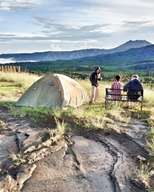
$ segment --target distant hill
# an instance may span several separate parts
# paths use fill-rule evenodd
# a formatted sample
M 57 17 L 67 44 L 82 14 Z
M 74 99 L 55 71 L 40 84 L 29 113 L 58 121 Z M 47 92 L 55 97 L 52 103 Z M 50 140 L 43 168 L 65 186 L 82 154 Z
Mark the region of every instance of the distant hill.
M 105 68 L 106 71 L 126 71 L 131 70 L 129 71 L 135 70 L 139 71 L 150 72 L 148 71 L 154 72 L 154 45 L 150 45 L 145 47 L 137 48 L 130 49 L 126 51 L 107 54 L 103 54 L 91 57 L 82 58 L 78 59 L 68 60 L 46 61 L 36 62 L 25 62 L 15 63 L 11 65 L 21 66 L 24 69 L 28 70 L 32 72 L 50 72 L 48 71 L 57 72 L 83 72 L 90 71 L 92 70 L 94 66 L 98 65 Z
M 84 58 L 89 57 L 94 57 L 100 55 L 105 55 L 119 52 L 123 52 L 133 48 L 140 48 L 151 45 L 151 43 L 147 41 L 143 40 L 137 40 L 135 41 L 129 41 L 115 48 L 111 49 L 89 49 L 70 51 L 52 51 L 44 52 L 28 53 L 24 53 L 6 54 L 1 54 L 0 57 L 0 63 L 8 63 L 13 62 L 11 63 L 18 62 L 33 62 L 48 61 L 67 60 L 71 60 Z
M 138 48 L 136 48 L 130 49 L 126 51 L 113 53 L 104 55 L 104 54 L 93 57 L 89 57 L 81 59 L 76 60 L 76 65 L 87 65 L 87 64 L 91 65 L 93 64 L 103 66 L 107 68 L 110 67 L 117 69 L 121 69 L 146 70 L 154 70 L 154 45 L 149 45 L 149 46 Z
M 133 41 L 131 40 L 127 42 L 114 49 L 112 49 L 110 53 L 117 52 L 121 52 L 126 51 L 133 48 L 140 48 L 151 45 L 151 43 L 147 41 L 143 40 L 137 40 Z

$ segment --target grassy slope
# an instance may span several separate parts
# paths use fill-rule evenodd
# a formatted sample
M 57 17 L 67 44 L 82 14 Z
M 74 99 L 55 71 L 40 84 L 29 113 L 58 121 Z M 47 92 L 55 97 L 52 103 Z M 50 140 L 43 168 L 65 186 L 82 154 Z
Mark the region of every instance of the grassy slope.
M 0 72 L 0 100 L 3 101 L 14 101 L 18 99 L 25 90 L 26 89 L 35 81 L 40 78 L 36 75 L 32 75 L 25 73 L 8 73 Z
M 62 122 L 72 123 L 71 124 L 73 128 L 79 127 L 91 129 L 107 129 L 108 132 L 109 129 L 119 132 L 121 131 L 115 124 L 116 121 L 124 121 L 126 122 L 130 120 L 132 113 L 136 117 L 140 118 L 148 123 L 151 128 L 147 137 L 148 141 L 148 146 L 146 146 L 150 149 L 151 155 L 151 159 L 148 159 L 150 163 L 142 164 L 141 166 L 140 177 L 144 179 L 148 184 L 148 177 L 151 169 L 154 169 L 152 160 L 154 155 L 154 94 L 153 96 L 154 89 L 146 87 L 145 92 L 145 97 L 144 108 L 143 112 L 139 112 L 137 108 L 131 109 L 126 113 L 125 109 L 120 106 L 112 106 L 112 109 L 107 111 L 104 108 L 104 91 L 105 87 L 109 87 L 112 82 L 100 82 L 100 95 L 98 99 L 98 103 L 94 105 L 86 105 L 76 109 L 69 108 L 66 110 L 54 110 L 41 108 L 35 109 L 28 108 L 16 109 L 12 103 L 9 107 L 13 115 L 22 117 L 26 116 L 30 118 L 37 123 L 41 121 L 45 123 L 53 121 L 55 118 Z M 16 101 L 27 88 L 35 81 L 40 78 L 36 75 L 32 75 L 25 73 L 4 73 L 0 72 L 0 94 L 1 104 L 7 104 L 5 102 Z M 78 80 L 83 86 L 87 91 L 90 95 L 90 85 L 88 80 Z

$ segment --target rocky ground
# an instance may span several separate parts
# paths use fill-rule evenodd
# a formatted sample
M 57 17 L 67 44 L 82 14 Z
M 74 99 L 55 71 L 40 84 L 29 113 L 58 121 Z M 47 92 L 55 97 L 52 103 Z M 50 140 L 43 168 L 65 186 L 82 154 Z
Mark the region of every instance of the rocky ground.
M 3 109 L 0 109 L 0 167 L 1 171 L 0 180 L 0 192 L 14 192 L 18 191 L 25 192 L 105 192 L 142 192 L 146 191 L 143 185 L 135 180 L 138 167 L 138 163 L 139 159 L 143 159 L 148 157 L 148 153 L 145 147 L 145 138 L 148 128 L 144 122 L 134 119 L 127 123 L 121 122 L 119 124 L 120 128 L 124 129 L 123 133 L 105 133 L 102 131 L 92 131 L 80 130 L 80 132 L 72 133 L 63 137 L 59 134 L 57 130 L 50 130 L 46 128 L 33 127 L 27 119 L 18 119 L 11 117 L 7 111 Z

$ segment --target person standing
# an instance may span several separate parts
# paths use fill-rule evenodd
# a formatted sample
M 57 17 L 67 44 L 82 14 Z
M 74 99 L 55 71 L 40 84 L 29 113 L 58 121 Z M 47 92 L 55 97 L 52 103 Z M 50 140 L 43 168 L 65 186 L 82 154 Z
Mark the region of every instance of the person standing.
M 97 82 L 101 80 L 101 68 L 100 67 L 96 67 L 94 72 L 92 72 L 90 76 L 90 80 L 92 88 L 91 94 L 90 103 L 94 103 L 98 97 L 99 93 L 99 82 Z

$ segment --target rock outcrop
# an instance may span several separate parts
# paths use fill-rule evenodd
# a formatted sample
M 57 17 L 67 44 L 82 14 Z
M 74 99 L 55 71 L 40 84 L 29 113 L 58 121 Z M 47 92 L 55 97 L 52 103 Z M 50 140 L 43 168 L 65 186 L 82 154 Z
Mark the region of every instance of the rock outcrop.
M 5 114 L 0 111 L 1 116 L 6 116 L 5 130 L 0 135 L 0 167 L 1 171 L 0 178 L 0 192 L 45 192 L 69 192 L 67 191 L 76 192 L 126 192 L 145 192 L 145 186 L 141 186 L 134 178 L 137 172 L 139 159 L 142 158 L 147 159 L 149 154 L 145 148 L 145 141 L 144 137 L 147 130 L 147 125 L 140 121 L 132 120 L 127 125 L 123 123 L 119 124 L 123 129 L 123 133 L 117 133 L 114 131 L 111 133 L 93 130 L 89 131 L 83 129 L 78 133 L 63 137 L 63 135 L 59 133 L 57 129 L 37 128 L 31 126 L 29 122 L 25 120 L 21 120 L 10 117 L 8 114 Z M 151 176 L 151 186 L 153 186 L 153 181 Z

